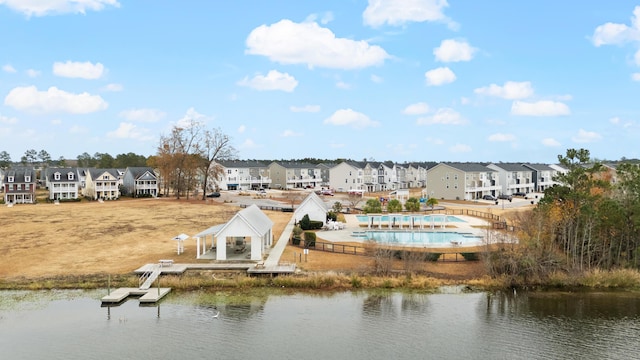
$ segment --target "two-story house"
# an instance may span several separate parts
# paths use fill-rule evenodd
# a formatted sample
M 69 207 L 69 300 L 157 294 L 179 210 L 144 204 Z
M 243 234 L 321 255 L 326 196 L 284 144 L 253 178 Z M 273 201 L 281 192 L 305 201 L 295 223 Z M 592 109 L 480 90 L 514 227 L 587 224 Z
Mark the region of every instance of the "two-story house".
M 125 169 L 123 177 L 123 184 L 122 186 L 127 195 L 134 197 L 157 197 L 159 191 L 158 182 L 158 178 L 157 176 L 151 167 L 129 167 Z
M 218 188 L 229 190 L 254 190 L 271 187 L 272 181 L 269 175 L 269 170 L 266 164 L 259 161 L 247 160 L 227 160 L 217 162 L 215 166 L 220 166 L 221 170 L 217 179 L 216 178 Z
M 332 167 L 329 171 L 330 172 L 329 179 L 330 188 L 338 192 L 347 192 L 353 190 L 361 190 L 368 191 L 364 183 L 363 170 L 360 163 L 349 161 L 344 161 Z
M 533 190 L 536 192 L 544 192 L 544 190 L 556 184 L 554 178 L 558 171 L 549 165 L 543 164 L 530 163 L 526 163 L 522 165 L 532 170 L 532 181 L 534 184 Z
M 4 202 L 7 204 L 31 204 L 36 202 L 36 171 L 32 168 L 12 168 L 5 171 L 3 180 L 4 192 Z
M 480 199 L 485 195 L 497 195 L 501 188 L 496 170 L 491 169 L 480 163 L 440 163 L 427 171 L 427 188 L 425 192 L 429 197 L 434 197 L 439 199 L 460 200 L 471 200 Z
M 321 170 L 313 164 L 300 162 L 276 161 L 268 165 L 269 172 L 273 185 L 273 187 L 285 189 L 306 188 L 320 188 L 322 183 Z
M 83 190 L 83 195 L 94 200 L 113 200 L 118 199 L 120 195 L 119 186 L 119 172 L 115 169 L 104 169 L 90 168 L 85 171 L 86 176 L 85 180 L 86 184 Z
M 65 168 L 51 167 L 46 169 L 46 186 L 49 191 L 49 200 L 69 200 L 78 199 L 80 183 L 77 168 Z

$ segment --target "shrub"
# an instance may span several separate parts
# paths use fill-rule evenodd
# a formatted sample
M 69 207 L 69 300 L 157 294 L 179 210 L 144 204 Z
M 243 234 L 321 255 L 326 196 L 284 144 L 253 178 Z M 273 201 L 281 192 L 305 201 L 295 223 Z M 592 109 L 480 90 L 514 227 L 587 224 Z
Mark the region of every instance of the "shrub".
M 292 237 L 291 242 L 292 240 L 292 245 L 294 245 L 299 246 L 301 242 L 301 238 L 299 237 Z
M 329 211 L 328 213 L 327 211 L 327 215 L 326 217 L 327 221 L 337 221 L 337 213 L 333 211 Z
M 305 245 L 305 247 L 315 247 L 316 239 L 316 234 L 313 232 L 309 232 L 309 231 L 304 233 Z
M 299 224 L 302 230 L 310 230 L 311 228 L 310 219 L 308 214 L 305 214 L 300 221 Z
M 460 253 L 466 261 L 475 261 L 479 260 L 479 254 L 475 252 L 462 252 L 464 253 Z
M 325 224 L 321 221 L 317 221 L 314 220 L 310 221 L 310 228 L 307 230 L 316 230 L 321 229 L 324 225 Z
M 425 260 L 428 261 L 436 262 L 440 258 L 441 254 L 442 253 L 425 253 Z
M 297 225 L 293 227 L 292 233 L 294 238 L 300 238 L 301 234 L 303 233 L 303 229 L 299 226 Z

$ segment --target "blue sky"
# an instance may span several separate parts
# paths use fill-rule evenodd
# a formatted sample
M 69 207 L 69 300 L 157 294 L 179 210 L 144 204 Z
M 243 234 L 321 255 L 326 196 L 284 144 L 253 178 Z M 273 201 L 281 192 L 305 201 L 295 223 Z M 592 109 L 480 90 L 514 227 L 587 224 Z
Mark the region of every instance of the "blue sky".
M 129 1 L 125 0 L 0 0 L 0 151 L 8 151 L 17 162 L 27 149 L 47 150 L 53 158 L 75 158 L 83 152 L 116 154 L 132 152 L 146 156 L 154 154 L 160 137 L 185 120 L 195 119 L 230 136 L 240 159 L 342 158 L 405 161 L 482 161 L 553 162 L 568 148 L 587 148 L 596 159 L 640 158 L 640 1 L 548 1 L 340 0 Z

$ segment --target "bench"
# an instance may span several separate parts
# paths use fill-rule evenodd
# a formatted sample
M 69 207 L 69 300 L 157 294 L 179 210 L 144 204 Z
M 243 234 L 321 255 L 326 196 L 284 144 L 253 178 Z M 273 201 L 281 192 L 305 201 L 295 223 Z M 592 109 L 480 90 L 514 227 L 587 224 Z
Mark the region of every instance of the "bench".
M 163 267 L 169 267 L 173 265 L 174 261 L 175 260 L 164 259 L 166 260 L 159 260 L 160 266 Z

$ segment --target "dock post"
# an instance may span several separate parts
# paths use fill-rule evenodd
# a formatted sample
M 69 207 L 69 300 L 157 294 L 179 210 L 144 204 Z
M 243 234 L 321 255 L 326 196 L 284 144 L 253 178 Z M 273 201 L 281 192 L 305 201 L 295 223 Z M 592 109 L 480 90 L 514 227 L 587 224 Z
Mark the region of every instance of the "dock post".
M 110 295 L 110 273 L 108 276 L 108 295 Z

